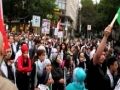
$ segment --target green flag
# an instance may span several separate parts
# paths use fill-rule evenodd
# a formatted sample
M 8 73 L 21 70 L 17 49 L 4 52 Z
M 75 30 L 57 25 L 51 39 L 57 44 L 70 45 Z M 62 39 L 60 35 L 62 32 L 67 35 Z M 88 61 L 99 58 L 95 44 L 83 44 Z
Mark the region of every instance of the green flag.
M 118 16 L 117 19 L 119 26 L 120 24 L 120 7 L 117 12 Z

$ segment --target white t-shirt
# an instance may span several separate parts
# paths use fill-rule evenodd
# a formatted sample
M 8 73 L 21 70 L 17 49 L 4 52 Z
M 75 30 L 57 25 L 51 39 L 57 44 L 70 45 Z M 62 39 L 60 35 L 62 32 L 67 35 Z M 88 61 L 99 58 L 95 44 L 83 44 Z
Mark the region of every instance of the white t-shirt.
M 94 54 L 95 54 L 95 51 L 97 50 L 93 49 L 90 53 L 90 59 L 92 59 Z

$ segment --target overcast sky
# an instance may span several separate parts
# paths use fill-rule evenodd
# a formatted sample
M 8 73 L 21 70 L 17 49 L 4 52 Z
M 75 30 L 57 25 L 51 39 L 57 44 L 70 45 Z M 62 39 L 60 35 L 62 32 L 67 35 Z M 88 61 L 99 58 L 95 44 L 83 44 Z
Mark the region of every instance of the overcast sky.
M 101 1 L 99 0 L 92 0 L 95 4 L 96 2 L 99 3 Z

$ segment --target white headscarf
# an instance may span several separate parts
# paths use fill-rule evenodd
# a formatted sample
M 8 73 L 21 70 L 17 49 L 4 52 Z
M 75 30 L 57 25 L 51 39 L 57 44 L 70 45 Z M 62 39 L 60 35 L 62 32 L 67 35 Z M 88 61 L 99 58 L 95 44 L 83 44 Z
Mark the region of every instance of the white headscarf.
M 45 47 L 42 45 L 41 44 L 38 48 L 38 50 L 45 50 L 46 51 Z
M 49 59 L 45 59 L 43 63 L 43 67 L 45 70 L 45 68 L 48 64 L 52 64 L 51 63 Z

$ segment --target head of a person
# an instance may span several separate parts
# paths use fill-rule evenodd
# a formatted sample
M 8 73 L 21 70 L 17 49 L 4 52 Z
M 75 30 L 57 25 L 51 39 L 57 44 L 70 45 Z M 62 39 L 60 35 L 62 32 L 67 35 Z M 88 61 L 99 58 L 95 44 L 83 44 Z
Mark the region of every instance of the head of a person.
M 106 58 L 106 54 L 104 50 L 101 55 L 99 60 L 99 64 L 103 64 L 103 62 L 104 62 Z
M 19 40 L 21 40 L 21 34 L 19 34 L 18 37 Z
M 4 56 L 4 60 L 9 60 L 11 57 L 11 53 L 12 55 L 11 49 L 6 49 L 8 50 L 5 50 Z
M 87 48 L 87 52 L 89 55 L 91 51 L 90 48 Z
M 50 40 L 48 40 L 48 47 L 50 48 L 52 44 L 52 41 Z
M 58 45 L 56 46 L 57 52 L 59 52 L 61 51 L 60 45 Z
M 67 43 L 67 48 L 70 48 L 71 46 L 70 42 Z
M 37 74 L 38 84 L 48 85 L 49 87 L 48 83 L 49 81 L 49 73 L 45 70 L 41 69 L 37 71 Z
M 52 39 L 53 43 L 56 43 L 57 42 L 56 38 L 54 38 Z
M 69 55 L 68 54 L 65 60 L 65 67 L 67 68 L 71 68 L 69 67 L 73 66 L 73 61 L 71 56 Z
M 29 37 L 29 40 L 32 40 L 32 35 L 29 35 L 28 39 Z
M 118 62 L 116 58 L 114 57 L 110 57 L 109 59 L 108 57 L 107 63 L 108 67 L 110 70 L 111 71 L 114 73 L 117 69 L 118 67 Z
M 75 46 L 73 46 L 75 45 L 71 46 L 71 52 L 74 52 L 75 50 Z
M 12 34 L 11 36 L 10 34 L 9 39 L 10 44 L 12 44 L 14 42 L 14 38 Z
M 41 39 L 40 44 L 44 46 L 44 40 L 42 40 Z
M 53 53 L 55 54 L 52 54 L 51 60 L 53 64 L 60 65 L 61 63 L 60 55 L 57 53 Z
M 51 63 L 52 62 L 48 59 L 45 59 L 43 63 L 43 67 L 46 71 L 50 73 L 52 68 Z
M 46 53 L 45 55 L 45 50 L 43 49 L 38 49 L 37 52 L 37 57 L 41 62 L 44 61 L 45 57 Z
M 24 58 L 28 58 L 28 55 L 29 49 L 27 44 L 23 44 L 21 47 L 22 54 Z
M 80 62 L 84 62 L 86 60 L 84 54 L 85 53 L 79 53 L 78 58 L 80 61 Z
M 66 43 L 62 43 L 61 46 L 61 50 L 66 51 L 67 51 L 67 47 Z
M 83 47 L 82 50 L 83 53 L 87 52 L 86 51 L 86 47 Z
M 14 40 L 17 41 L 19 40 L 19 36 L 18 38 L 19 34 L 15 33 L 17 34 L 14 34 Z
M 34 41 L 36 46 L 39 47 L 40 45 L 40 40 L 39 39 L 35 39 Z
M 73 72 L 73 81 L 77 83 L 83 83 L 86 78 L 86 74 L 84 70 L 81 68 L 75 68 Z

